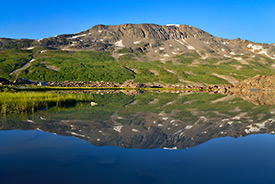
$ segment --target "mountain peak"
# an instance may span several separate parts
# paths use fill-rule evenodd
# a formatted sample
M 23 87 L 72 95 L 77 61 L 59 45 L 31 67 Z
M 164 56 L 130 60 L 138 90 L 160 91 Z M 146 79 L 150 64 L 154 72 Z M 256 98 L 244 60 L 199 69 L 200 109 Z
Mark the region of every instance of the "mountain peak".
M 110 52 L 110 50 L 117 59 L 118 55 L 114 53 L 123 48 L 133 52 L 141 52 L 145 54 L 147 61 L 156 60 L 160 60 L 164 62 L 170 60 L 174 60 L 174 56 L 178 55 L 191 53 L 199 56 L 204 59 L 212 57 L 227 58 L 231 58 L 243 63 L 247 63 L 246 59 L 242 56 L 251 57 L 255 57 L 256 54 L 271 59 L 275 59 L 275 51 L 274 44 L 265 44 L 255 43 L 238 38 L 232 40 L 215 37 L 207 32 L 195 27 L 187 25 L 173 24 L 160 25 L 149 23 L 137 24 L 125 23 L 127 24 L 115 25 L 104 25 L 100 24 L 80 33 L 72 34 L 68 34 L 37 40 L 14 40 L 4 39 L 0 40 L 0 48 L 7 48 L 7 45 L 16 45 L 16 47 L 26 48 L 30 48 L 38 46 L 57 48 L 63 50 L 102 50 Z

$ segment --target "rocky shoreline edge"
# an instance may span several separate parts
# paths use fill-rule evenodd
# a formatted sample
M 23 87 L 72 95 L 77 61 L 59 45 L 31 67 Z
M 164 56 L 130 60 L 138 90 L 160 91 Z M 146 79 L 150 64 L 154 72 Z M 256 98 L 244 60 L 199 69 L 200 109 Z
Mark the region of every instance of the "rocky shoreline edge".
M 181 84 L 167 84 L 153 83 L 155 84 L 149 83 L 142 83 L 134 82 L 130 80 L 123 82 L 125 83 L 107 82 L 91 82 L 93 81 L 85 82 L 81 81 L 47 82 L 30 81 L 30 80 L 23 78 L 19 78 L 14 81 L 10 81 L 4 78 L 0 78 L 0 86 L 9 86 L 9 87 L 26 85 L 30 87 L 39 86 L 51 87 L 78 88 L 100 88 L 105 89 L 103 88 L 122 89 L 166 89 L 173 90 L 196 91 L 202 91 L 212 93 L 226 94 L 235 93 L 245 93 L 249 91 L 275 91 L 275 75 L 263 76 L 265 75 L 256 75 L 255 77 L 249 78 L 234 85 L 219 85 L 221 84 L 216 85 L 196 86 L 187 85 Z

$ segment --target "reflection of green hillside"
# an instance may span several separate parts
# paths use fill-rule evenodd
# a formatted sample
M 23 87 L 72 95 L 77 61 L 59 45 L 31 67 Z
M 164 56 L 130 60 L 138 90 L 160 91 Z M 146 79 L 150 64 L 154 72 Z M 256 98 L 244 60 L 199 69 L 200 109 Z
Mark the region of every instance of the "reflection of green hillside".
M 90 102 L 80 103 L 79 103 L 74 107 L 65 108 L 59 107 L 53 108 L 46 112 L 45 113 L 53 114 L 53 116 L 58 116 L 57 119 L 74 119 L 83 120 L 104 121 L 109 120 L 111 115 L 115 113 L 118 109 L 122 109 L 125 105 L 133 101 L 134 100 L 134 96 L 129 96 L 122 93 L 118 93 L 120 94 L 103 94 L 105 95 L 97 94 L 89 94 L 89 99 L 93 99 L 94 103 L 95 102 L 99 104 L 95 106 L 91 106 Z
M 126 148 L 161 148 L 165 147 L 182 149 L 188 147 L 193 147 L 214 138 L 228 136 L 237 137 L 257 133 L 268 133 L 273 134 L 275 125 L 274 118 L 275 106 L 257 106 L 236 97 L 212 94 L 194 94 L 158 93 L 146 92 L 139 95 L 127 95 L 123 93 L 113 94 L 85 94 L 85 99 L 89 99 L 89 101 L 76 103 L 76 106 L 66 107 L 56 107 L 38 111 L 33 114 L 15 114 L 4 117 L 0 116 L 0 129 L 5 130 L 16 129 L 37 130 L 41 130 L 54 133 L 59 135 L 74 136 L 88 141 L 95 145 L 102 146 L 118 146 Z M 91 106 L 90 101 L 98 103 L 96 106 Z M 250 127 L 255 127 L 251 132 Z
M 125 117 L 125 116 L 139 112 L 144 112 L 148 111 L 150 112 L 159 113 L 163 111 L 167 114 L 173 114 L 174 118 L 179 119 L 185 119 L 194 120 L 198 119 L 198 116 L 203 116 L 211 118 L 219 116 L 230 117 L 238 115 L 242 112 L 246 112 L 248 116 L 254 117 L 259 114 L 265 114 L 272 106 L 257 106 L 241 99 L 237 98 L 227 101 L 223 101 L 215 103 L 211 103 L 221 98 L 227 97 L 225 95 L 211 94 L 204 93 L 202 94 L 188 94 L 183 95 L 167 93 L 158 94 L 152 93 L 147 93 L 134 97 L 137 101 L 136 105 L 127 106 L 127 108 L 120 109 L 119 112 L 120 115 Z M 159 100 L 155 103 L 150 103 L 155 99 Z M 171 113 L 174 111 L 176 113 Z
M 151 93 L 147 92 L 142 94 L 129 96 L 122 93 L 116 94 L 90 94 L 90 99 L 93 99 L 99 105 L 93 107 L 88 103 L 79 103 L 74 107 L 65 108 L 59 107 L 53 108 L 48 111 L 41 113 L 51 114 L 50 119 L 68 119 L 94 121 L 102 121 L 106 122 L 111 121 L 111 116 L 115 114 L 123 118 L 115 120 L 122 123 L 128 123 L 137 117 L 142 119 L 146 117 L 138 116 L 137 114 L 142 112 L 149 113 L 158 114 L 162 112 L 176 119 L 194 122 L 201 116 L 204 116 L 208 118 L 212 118 L 219 117 L 223 118 L 236 116 L 242 112 L 246 113 L 246 117 L 256 118 L 261 114 L 267 118 L 271 115 L 266 113 L 273 106 L 257 106 L 242 100 L 243 99 L 235 98 L 230 100 L 213 103 L 217 100 L 226 97 L 225 95 L 209 94 L 204 93 L 202 94 L 188 94 L 164 93 Z

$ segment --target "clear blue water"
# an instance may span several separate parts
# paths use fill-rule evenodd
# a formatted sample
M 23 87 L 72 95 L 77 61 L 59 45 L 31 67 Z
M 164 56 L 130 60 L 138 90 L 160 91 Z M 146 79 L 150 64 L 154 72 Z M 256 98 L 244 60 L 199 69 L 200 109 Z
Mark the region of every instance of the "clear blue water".
M 118 94 L 91 94 L 98 106 L 91 106 L 90 102 L 77 104 L 69 107 L 55 107 L 41 110 L 32 114 L 0 116 L 0 184 L 92 184 L 137 184 L 141 183 L 150 184 L 183 184 L 212 184 L 275 183 L 275 105 L 256 105 L 233 96 L 202 94 L 157 93 L 127 94 L 120 93 Z M 174 148 L 174 150 L 169 150 L 165 148 Z
M 0 161 L 1 165 L 0 170 L 0 184 L 25 183 L 31 184 L 56 183 L 151 183 L 275 183 L 275 177 L 274 173 L 275 167 L 275 136 L 266 134 L 258 135 L 252 135 L 235 139 L 230 137 L 217 138 L 195 147 L 183 150 L 147 149 L 127 149 L 115 147 L 96 147 L 87 142 L 77 138 L 60 136 L 40 131 L 25 131 L 12 130 L 10 131 L 0 131 Z

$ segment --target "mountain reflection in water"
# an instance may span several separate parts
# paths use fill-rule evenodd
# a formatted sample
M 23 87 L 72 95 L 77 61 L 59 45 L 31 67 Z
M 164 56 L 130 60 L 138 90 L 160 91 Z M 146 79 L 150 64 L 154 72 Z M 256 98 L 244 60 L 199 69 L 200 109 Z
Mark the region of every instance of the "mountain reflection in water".
M 129 91 L 124 93 L 111 91 L 95 91 L 91 94 L 97 105 L 92 107 L 90 102 L 80 103 L 73 107 L 57 107 L 46 110 L 42 110 L 30 115 L 14 115 L 6 117 L 1 117 L 0 124 L 2 130 L 10 130 L 14 129 L 29 130 L 40 130 L 66 136 L 74 136 L 87 141 L 97 146 L 116 146 L 124 148 L 132 148 L 151 149 L 155 148 L 182 149 L 198 145 L 215 138 L 230 136 L 235 138 L 251 134 L 262 133 L 275 134 L 275 118 L 274 93 L 251 93 L 247 95 L 241 93 L 227 96 L 218 94 L 196 93 L 166 93 Z M 260 104 L 269 104 L 267 105 L 258 105 Z

